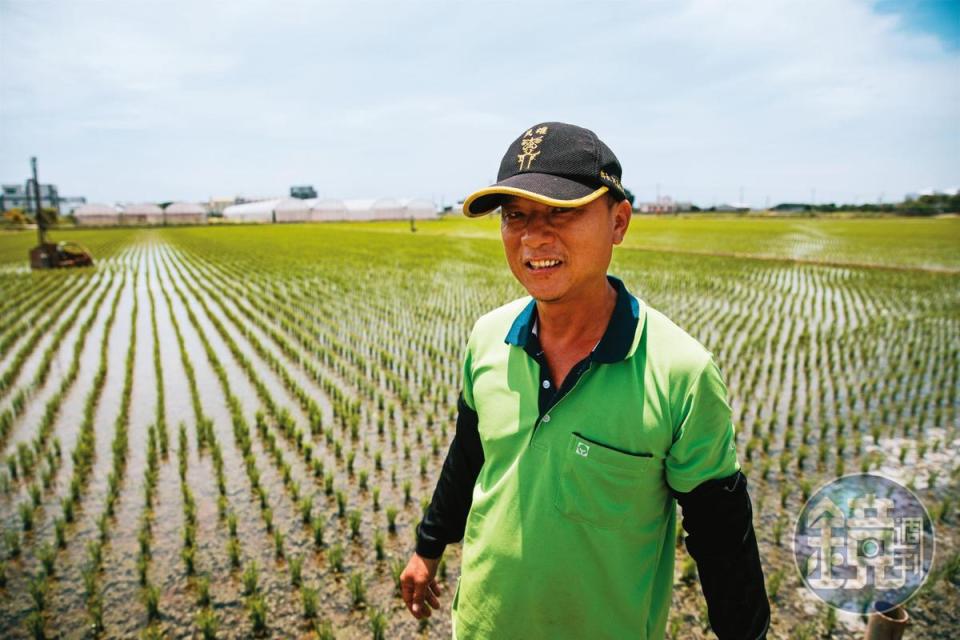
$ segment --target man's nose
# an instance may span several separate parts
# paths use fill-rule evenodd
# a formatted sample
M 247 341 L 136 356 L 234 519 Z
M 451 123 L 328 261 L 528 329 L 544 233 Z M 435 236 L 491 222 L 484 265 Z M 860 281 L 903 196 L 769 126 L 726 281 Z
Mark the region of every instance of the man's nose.
M 554 231 L 546 216 L 533 215 L 528 219 L 521 240 L 524 245 L 530 247 L 538 247 L 553 241 Z

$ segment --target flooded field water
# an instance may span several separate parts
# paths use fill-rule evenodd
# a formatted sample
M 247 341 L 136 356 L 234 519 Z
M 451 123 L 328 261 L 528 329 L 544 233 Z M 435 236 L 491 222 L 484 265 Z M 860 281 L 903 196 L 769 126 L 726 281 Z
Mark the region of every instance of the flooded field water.
M 397 244 L 397 235 L 322 225 L 281 229 L 184 229 L 109 231 L 94 268 L 48 276 L 3 271 L 0 372 L 11 372 L 0 392 L 0 409 L 10 415 L 0 448 L 0 638 L 251 637 L 450 638 L 448 609 L 421 624 L 409 617 L 396 592 L 396 578 L 412 550 L 414 528 L 430 496 L 453 432 L 463 346 L 475 318 L 522 293 L 506 272 L 496 241 L 430 235 Z M 957 591 L 958 381 L 960 370 L 960 276 L 808 265 L 625 250 L 617 254 L 613 269 L 640 298 L 666 313 L 714 352 L 727 380 L 738 431 L 738 454 L 751 483 L 757 529 L 774 615 L 771 637 L 860 637 L 862 618 L 831 614 L 804 591 L 792 560 L 789 530 L 805 499 L 819 484 L 844 473 L 875 470 L 908 485 L 924 500 L 939 526 L 936 574 L 910 605 L 914 638 L 950 638 L 960 622 Z M 670 632 L 674 638 L 711 638 L 702 597 L 681 544 Z M 459 547 L 450 545 L 442 567 L 446 609 L 459 573 Z

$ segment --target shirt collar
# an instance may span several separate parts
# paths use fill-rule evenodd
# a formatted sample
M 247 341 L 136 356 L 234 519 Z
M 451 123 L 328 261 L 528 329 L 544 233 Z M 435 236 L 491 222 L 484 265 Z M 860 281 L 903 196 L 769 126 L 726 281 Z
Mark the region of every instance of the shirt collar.
M 609 364 L 625 359 L 631 352 L 640 316 L 639 301 L 629 293 L 622 281 L 608 274 L 607 279 L 616 290 L 617 296 L 615 306 L 608 325 L 600 341 L 591 354 L 594 361 Z M 515 319 L 505 339 L 505 343 L 522 348 L 532 356 L 538 356 L 541 350 L 538 337 L 533 330 L 537 319 L 536 300 L 531 300 Z

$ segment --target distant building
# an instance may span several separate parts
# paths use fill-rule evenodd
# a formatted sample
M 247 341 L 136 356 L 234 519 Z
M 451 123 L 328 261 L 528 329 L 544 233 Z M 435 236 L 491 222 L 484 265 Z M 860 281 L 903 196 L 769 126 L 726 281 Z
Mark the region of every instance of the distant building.
M 296 199 L 310 199 L 317 198 L 317 194 L 314 188 L 310 185 L 304 185 L 300 186 L 292 186 L 290 189 L 290 197 Z
M 16 208 L 28 211 L 34 211 L 34 193 L 32 187 L 32 181 L 27 181 L 24 185 L 9 184 L 2 185 L 2 191 L 0 191 L 0 210 L 4 212 Z M 60 210 L 60 200 L 56 185 L 40 183 L 40 198 L 42 207 Z
M 207 221 L 207 214 L 206 210 L 202 205 L 194 203 L 172 203 L 165 207 L 164 212 L 164 224 L 170 225 L 185 224 L 205 224 Z
M 656 214 L 665 213 L 674 213 L 680 210 L 678 204 L 670 196 L 662 196 L 653 202 L 642 202 L 635 208 L 642 213 L 652 213 Z
M 117 208 L 110 205 L 93 203 L 83 205 L 79 207 L 74 211 L 74 215 L 79 226 L 111 226 L 120 224 L 120 212 Z
M 210 214 L 217 217 L 221 216 L 225 208 L 237 203 L 237 197 L 211 197 L 208 202 L 206 207 Z

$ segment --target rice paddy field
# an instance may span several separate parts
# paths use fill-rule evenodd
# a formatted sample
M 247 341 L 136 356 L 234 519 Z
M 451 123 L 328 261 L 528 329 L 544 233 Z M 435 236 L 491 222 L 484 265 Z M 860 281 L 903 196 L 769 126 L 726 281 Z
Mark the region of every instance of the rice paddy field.
M 453 429 L 463 346 L 477 316 L 524 293 L 506 269 L 495 220 L 446 220 L 426 223 L 388 223 L 59 231 L 54 238 L 76 240 L 93 251 L 95 268 L 32 274 L 25 266 L 34 233 L 8 231 L 0 240 L 0 638 L 241 638 L 450 638 L 449 604 L 459 571 L 459 546 L 449 546 L 440 574 L 445 609 L 422 623 L 410 617 L 397 594 L 398 576 L 413 548 L 414 528 L 431 496 Z M 714 218 L 636 219 L 611 268 L 634 294 L 665 313 L 715 353 L 730 390 L 740 458 L 750 483 L 776 638 L 861 638 L 864 620 L 826 607 L 804 588 L 793 560 L 790 535 L 801 506 L 818 486 L 842 474 L 871 470 L 906 484 L 923 500 L 938 527 L 934 571 L 907 607 L 913 621 L 906 638 L 956 638 L 960 633 L 960 461 L 960 220 L 749 220 Z M 674 603 L 667 632 L 671 638 L 712 638 L 693 563 L 678 543 Z

